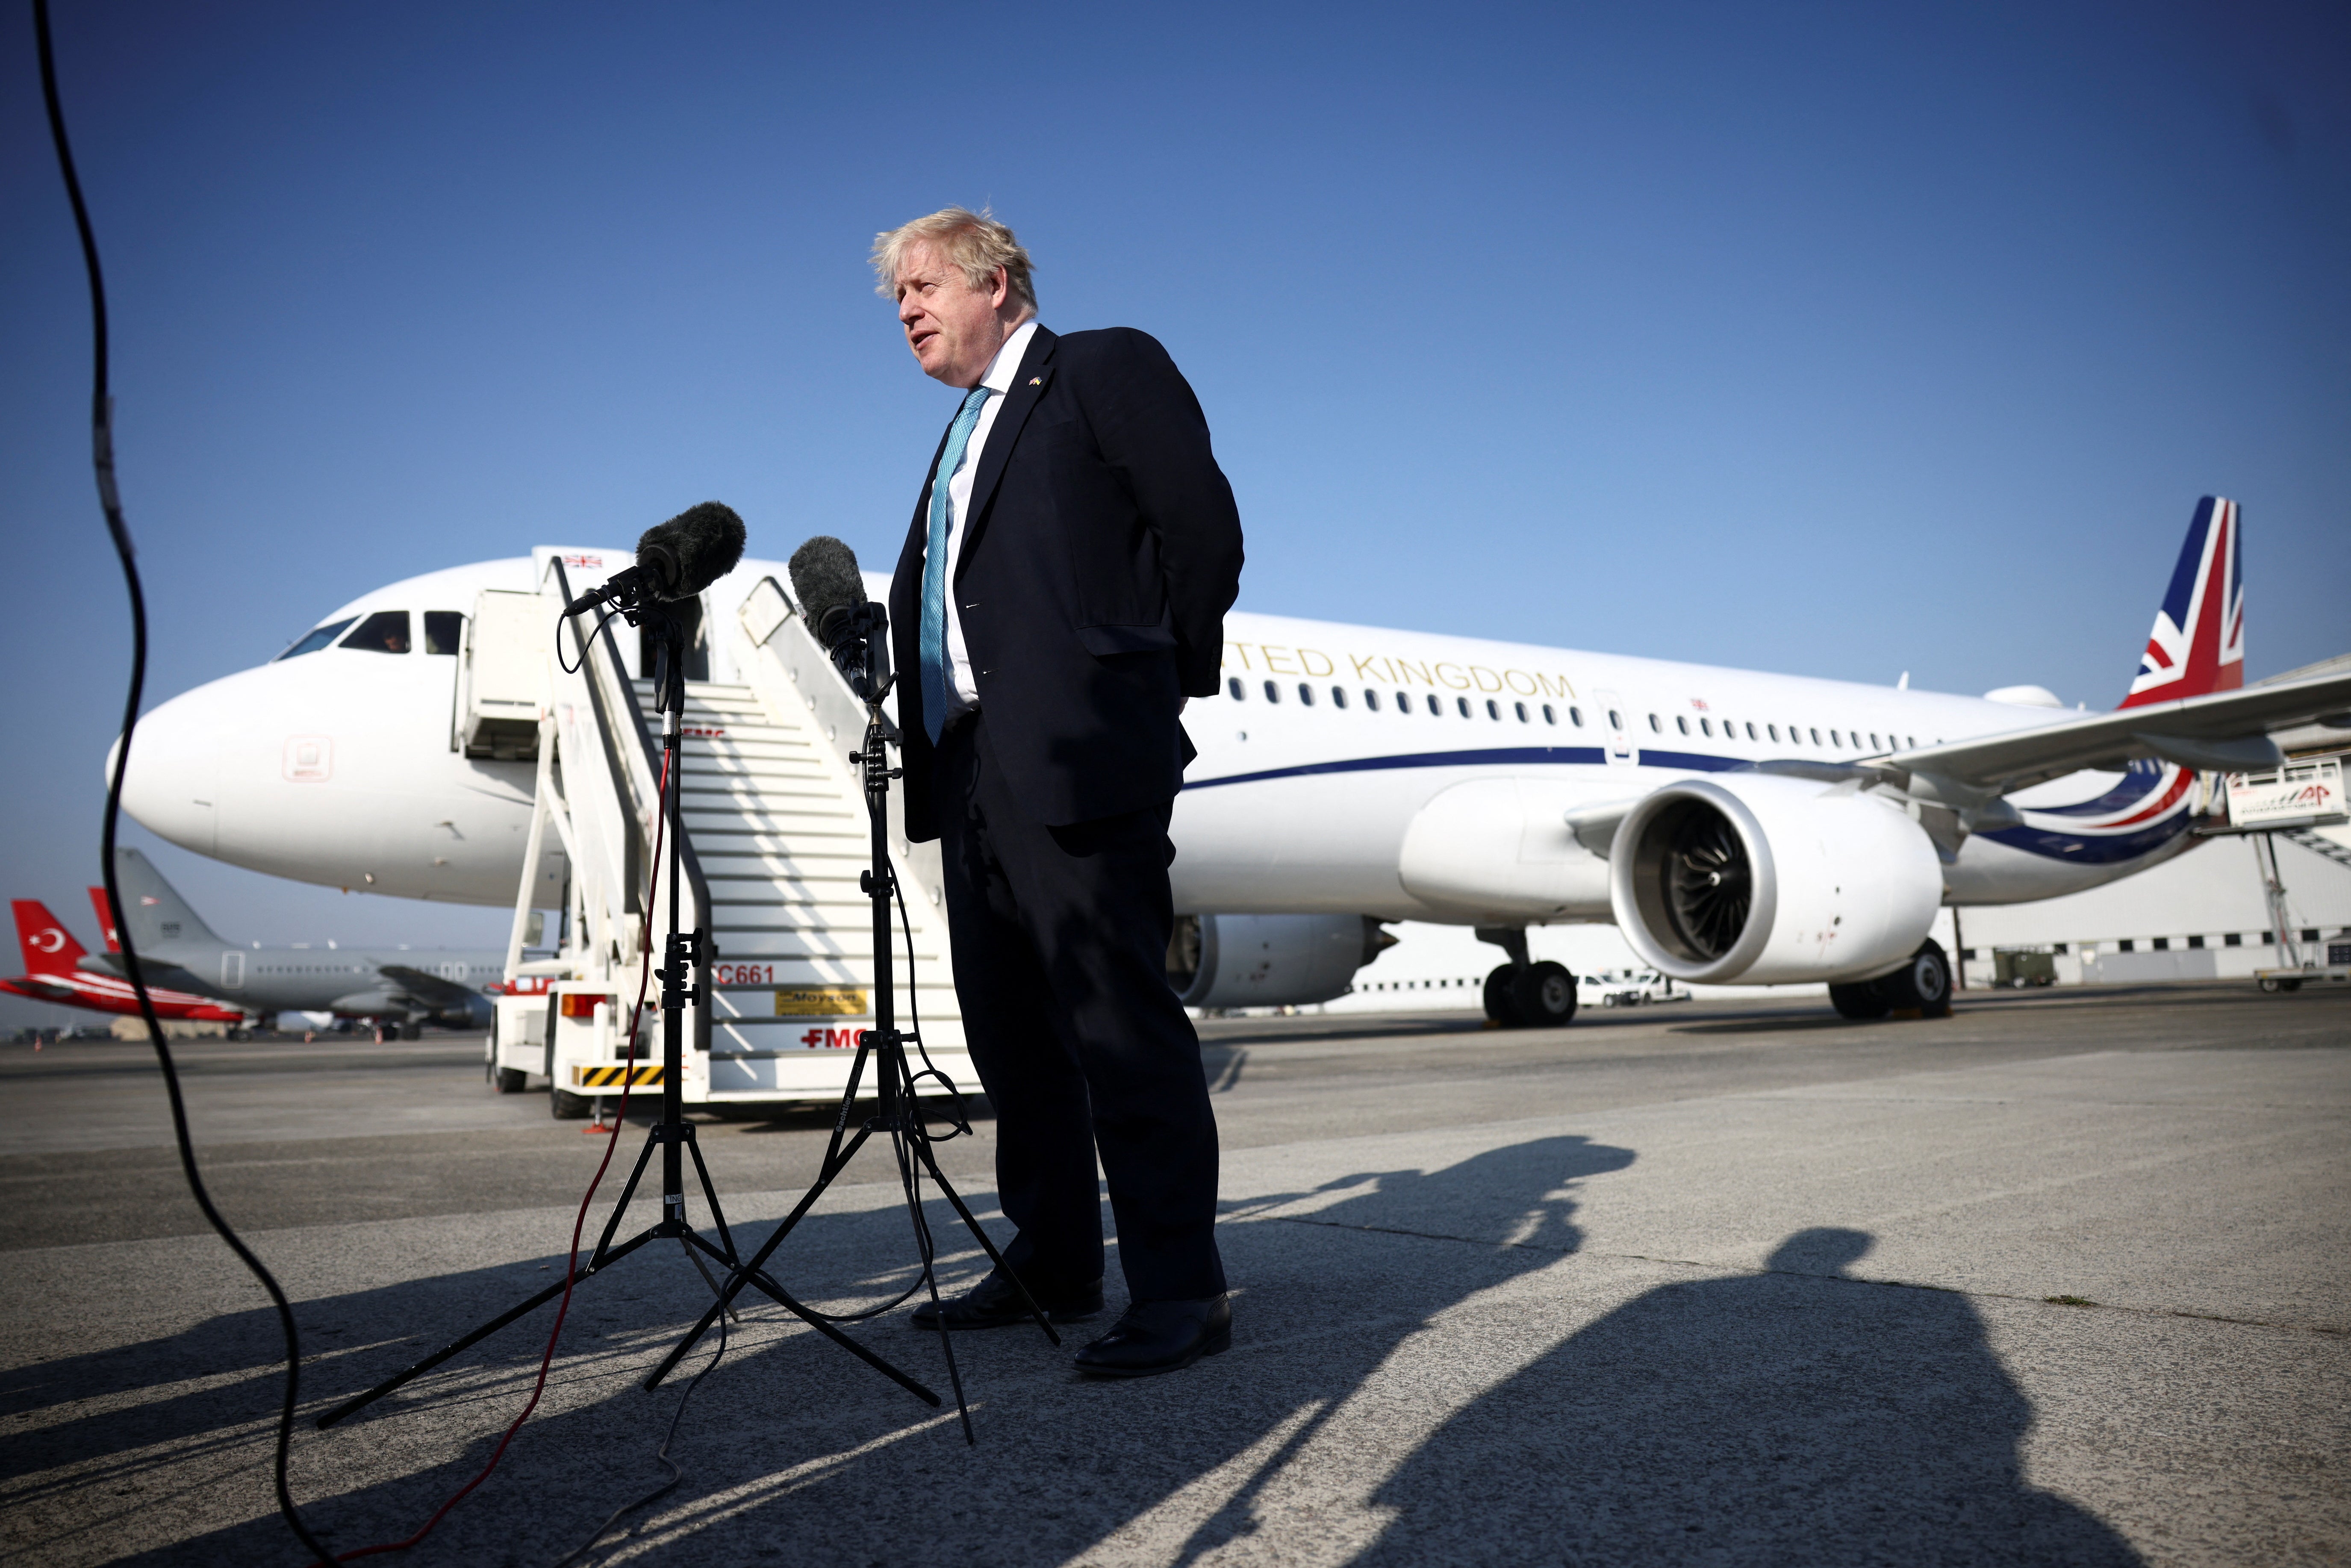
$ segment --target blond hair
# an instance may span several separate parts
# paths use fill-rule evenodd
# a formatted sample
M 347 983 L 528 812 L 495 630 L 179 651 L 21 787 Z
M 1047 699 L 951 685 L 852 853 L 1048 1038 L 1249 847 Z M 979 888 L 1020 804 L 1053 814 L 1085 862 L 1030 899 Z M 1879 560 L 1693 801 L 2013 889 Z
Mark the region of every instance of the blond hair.
M 898 273 L 906 250 L 917 243 L 934 246 L 944 259 L 962 271 L 968 287 L 977 293 L 991 288 L 996 269 L 1004 268 L 1010 295 L 1034 311 L 1037 308 L 1029 254 L 1018 242 L 1012 231 L 986 210 L 977 213 L 959 206 L 950 206 L 876 235 L 871 256 L 878 277 L 877 293 L 887 298 L 896 299 Z

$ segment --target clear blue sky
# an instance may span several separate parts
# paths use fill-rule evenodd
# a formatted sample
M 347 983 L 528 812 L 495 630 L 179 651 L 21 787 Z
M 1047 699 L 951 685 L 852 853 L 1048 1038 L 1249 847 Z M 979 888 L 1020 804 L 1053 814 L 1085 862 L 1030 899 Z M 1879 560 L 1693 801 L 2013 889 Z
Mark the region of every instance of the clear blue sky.
M 152 700 L 264 660 L 339 601 L 401 576 L 559 540 L 620 544 L 693 500 L 726 499 L 771 557 L 823 530 L 887 560 L 955 398 L 917 373 L 864 267 L 873 232 L 947 203 L 990 204 L 1033 250 L 1048 325 L 1144 327 L 1167 343 L 1206 405 L 1249 535 L 1244 607 L 1865 680 L 1966 691 L 2031 680 L 2097 708 L 2120 697 L 2196 497 L 2216 490 L 2245 503 L 2251 673 L 2271 674 L 2351 645 L 2351 15 L 2339 5 L 2008 5 L 1295 7 L 181 5 L 61 0 L 57 37 L 68 109 L 112 286 L 123 487 L 155 607 Z M 27 6 L 10 5 L 0 38 L 0 507 L 14 596 L 4 626 L 15 688 L 0 884 L 54 904 L 88 939 L 102 758 L 120 697 L 127 622 L 86 465 L 87 315 L 68 220 L 40 121 Z M 495 933 L 499 917 L 297 888 L 165 849 L 156 858 L 231 938 L 457 941 Z

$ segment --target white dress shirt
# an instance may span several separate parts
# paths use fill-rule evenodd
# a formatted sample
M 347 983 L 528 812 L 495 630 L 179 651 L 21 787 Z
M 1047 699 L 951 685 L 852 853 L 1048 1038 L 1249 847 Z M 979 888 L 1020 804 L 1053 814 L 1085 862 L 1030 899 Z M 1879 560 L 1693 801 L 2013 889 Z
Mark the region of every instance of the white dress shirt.
M 966 524 L 981 455 L 1039 322 L 1033 318 L 1017 329 L 999 350 L 978 383 L 995 393 L 985 402 L 957 468 L 950 477 L 946 574 L 946 644 L 948 664 L 948 716 L 977 707 L 979 699 L 961 625 L 955 578 L 966 533 Z

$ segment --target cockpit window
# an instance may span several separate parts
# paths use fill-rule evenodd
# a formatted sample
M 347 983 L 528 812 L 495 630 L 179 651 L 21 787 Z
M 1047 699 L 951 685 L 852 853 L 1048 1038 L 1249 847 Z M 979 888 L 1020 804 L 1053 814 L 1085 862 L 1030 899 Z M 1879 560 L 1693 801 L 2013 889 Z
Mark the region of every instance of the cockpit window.
M 346 619 L 317 627 L 300 638 L 278 656 L 280 660 L 287 659 L 317 651 L 329 645 L 346 629 L 352 624 L 352 619 Z
M 425 653 L 434 655 L 455 655 L 460 653 L 464 617 L 458 612 L 428 612 L 423 613 Z
M 411 651 L 409 612 L 403 610 L 377 612 L 368 616 L 341 643 L 343 647 L 363 651 L 403 654 Z

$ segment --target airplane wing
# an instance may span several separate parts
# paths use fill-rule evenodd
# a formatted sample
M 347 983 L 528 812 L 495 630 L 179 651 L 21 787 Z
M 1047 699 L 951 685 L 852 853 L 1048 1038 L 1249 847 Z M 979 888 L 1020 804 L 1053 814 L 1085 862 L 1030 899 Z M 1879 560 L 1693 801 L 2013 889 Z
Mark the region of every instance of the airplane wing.
M 151 990 L 167 988 L 208 998 L 217 995 L 217 988 L 210 988 L 187 968 L 166 960 L 142 956 L 141 961 L 141 975 Z M 128 967 L 119 950 L 101 954 L 87 954 L 77 962 L 76 967 L 85 972 L 118 979 L 128 979 Z
M 2284 758 L 2270 734 L 2326 718 L 2338 727 L 2351 724 L 2351 671 L 2142 706 L 1991 736 L 1898 752 L 1859 765 L 1944 779 L 2000 794 L 2079 770 L 2117 768 L 2129 760 L 2154 758 L 2199 770 L 2224 771 L 2278 767 Z
M 386 979 L 397 985 L 413 999 L 436 1011 L 469 1011 L 484 998 L 473 988 L 408 966 L 378 964 L 377 972 Z

